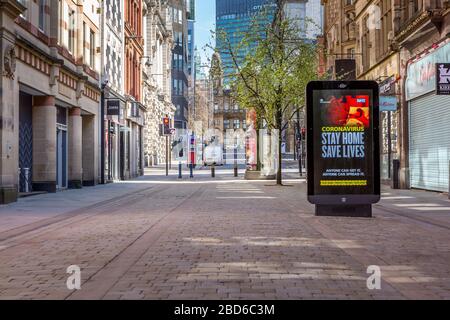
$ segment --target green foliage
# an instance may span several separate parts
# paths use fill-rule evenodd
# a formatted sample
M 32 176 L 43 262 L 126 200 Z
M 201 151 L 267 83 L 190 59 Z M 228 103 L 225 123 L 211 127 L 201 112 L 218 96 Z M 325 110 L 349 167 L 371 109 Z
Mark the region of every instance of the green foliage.
M 234 35 L 229 35 L 220 29 L 215 36 L 220 40 L 221 46 L 215 49 L 222 55 L 230 56 L 234 65 L 234 74 L 231 83 L 231 91 L 237 103 L 242 107 L 255 110 L 257 115 L 259 126 L 263 123 L 270 130 L 278 130 L 278 157 L 277 184 L 282 185 L 281 159 L 281 152 L 282 132 L 295 114 L 306 104 L 306 86 L 310 81 L 319 79 L 317 72 L 319 49 L 314 41 L 306 38 L 309 21 L 297 20 L 290 20 L 284 15 L 286 0 L 277 0 L 277 8 L 273 16 L 272 24 L 263 23 L 270 19 L 259 16 L 255 17 L 252 26 L 241 35 L 242 41 L 237 45 L 230 40 Z M 306 29 L 301 29 L 302 24 Z
M 318 49 L 314 41 L 301 38 L 303 33 L 295 22 L 284 18 L 280 10 L 275 16 L 273 23 L 269 26 L 260 23 L 261 18 L 256 18 L 252 28 L 246 31 L 241 42 L 238 46 L 232 46 L 225 33 L 218 32 L 217 36 L 221 38 L 226 47 L 219 50 L 232 57 L 235 73 L 234 78 L 231 82 L 232 92 L 236 100 L 242 107 L 256 110 L 258 117 L 266 122 L 268 128 L 283 130 L 282 123 L 290 120 L 297 110 L 303 107 L 305 103 L 305 89 L 308 82 L 318 78 L 317 69 Z

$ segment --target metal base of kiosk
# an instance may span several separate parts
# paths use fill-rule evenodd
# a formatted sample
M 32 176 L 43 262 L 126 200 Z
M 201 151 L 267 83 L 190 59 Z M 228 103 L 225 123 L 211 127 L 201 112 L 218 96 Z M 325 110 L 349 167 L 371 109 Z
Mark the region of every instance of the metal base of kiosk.
M 372 205 L 316 205 L 316 216 L 347 217 L 355 217 L 372 218 Z

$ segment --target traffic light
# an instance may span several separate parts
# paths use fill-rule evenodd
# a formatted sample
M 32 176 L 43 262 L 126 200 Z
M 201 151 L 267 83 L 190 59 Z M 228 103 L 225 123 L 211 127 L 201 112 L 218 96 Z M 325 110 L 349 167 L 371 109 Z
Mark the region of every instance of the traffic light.
M 163 119 L 163 134 L 166 135 L 171 135 L 170 118 L 166 117 L 164 118 Z
M 301 140 L 304 141 L 306 140 L 306 128 L 302 128 L 301 131 Z

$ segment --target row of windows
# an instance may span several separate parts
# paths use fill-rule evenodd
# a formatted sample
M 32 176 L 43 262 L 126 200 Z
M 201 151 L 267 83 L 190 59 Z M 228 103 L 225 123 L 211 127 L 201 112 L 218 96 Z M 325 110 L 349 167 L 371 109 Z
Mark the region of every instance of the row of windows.
M 185 84 L 183 80 L 177 79 L 172 79 L 173 89 L 172 94 L 175 95 L 183 96 L 186 91 L 187 93 L 187 89 Z
M 172 68 L 175 70 L 183 71 L 184 69 L 184 62 L 183 55 L 181 54 L 174 53 L 173 55 L 172 64 Z
M 392 0 L 381 0 L 379 3 L 380 12 L 381 16 L 379 22 L 379 28 L 377 28 L 373 31 L 368 28 L 369 23 L 368 22 L 370 18 L 369 15 L 364 18 L 362 22 L 363 31 L 361 40 L 362 52 L 365 53 L 369 53 L 372 46 L 374 46 L 377 59 L 382 58 L 385 53 L 389 51 L 389 41 L 388 37 L 389 33 L 393 30 L 392 21 Z M 362 61 L 363 69 L 366 70 L 370 67 L 370 58 L 369 54 L 363 54 Z M 375 42 L 373 45 L 371 42 L 371 32 L 375 32 Z
M 126 87 L 126 92 L 134 97 L 138 101 L 140 101 L 141 75 L 141 68 L 140 57 L 137 55 L 133 55 L 131 51 L 127 50 L 126 55 L 126 67 L 125 71 Z
M 141 7 L 141 2 L 138 0 L 127 0 L 126 3 L 126 20 L 130 26 L 137 35 L 141 35 L 141 24 L 142 20 Z
M 59 20 L 63 21 L 67 23 L 67 28 L 59 27 L 58 44 L 65 47 L 74 56 L 78 51 L 83 57 L 83 62 L 94 70 L 96 67 L 96 32 L 85 24 L 87 23 L 83 21 L 83 26 L 77 26 L 77 19 L 75 10 L 64 1 L 60 0 L 58 2 L 58 10 Z M 34 6 L 32 2 L 25 0 L 20 0 L 21 4 L 27 8 L 21 15 L 22 18 L 28 20 L 33 24 L 37 24 L 38 28 L 42 33 L 46 34 L 49 26 L 49 18 L 48 9 L 50 4 L 50 0 L 38 0 Z M 81 48 L 77 48 L 77 29 L 82 27 L 82 34 L 83 40 Z M 34 14 L 32 10 L 38 10 L 38 15 Z M 37 21 L 32 19 L 34 19 L 33 17 L 37 17 Z
M 230 120 L 228 119 L 224 119 L 223 121 L 223 125 L 224 129 L 246 129 L 246 121 L 237 119 Z M 214 126 L 220 126 L 221 124 L 221 120 L 214 120 Z
M 183 47 L 184 42 L 183 39 L 183 33 L 181 32 L 176 31 L 175 30 L 174 35 L 175 44 L 179 46 Z
M 231 110 L 230 106 L 228 102 L 225 102 L 223 105 L 223 110 L 228 111 L 226 110 Z M 238 104 L 234 104 L 232 108 L 232 110 L 238 111 L 239 109 L 240 111 L 240 108 Z M 214 106 L 214 110 L 217 111 L 219 111 L 219 104 L 216 103 Z
M 170 11 L 171 11 L 172 22 L 180 24 L 183 24 L 183 10 L 173 7 L 172 7 Z

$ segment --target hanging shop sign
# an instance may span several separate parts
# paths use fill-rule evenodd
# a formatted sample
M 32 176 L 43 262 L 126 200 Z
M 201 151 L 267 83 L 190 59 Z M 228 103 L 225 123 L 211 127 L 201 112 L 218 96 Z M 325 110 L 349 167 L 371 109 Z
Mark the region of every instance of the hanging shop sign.
M 439 95 L 450 95 L 450 63 L 440 63 L 436 64 L 436 94 Z
M 380 112 L 387 111 L 397 111 L 398 101 L 396 94 L 396 84 L 397 80 L 395 76 L 391 76 L 380 83 L 379 87 L 380 99 Z
M 397 111 L 398 101 L 396 96 L 380 96 L 380 112 L 386 112 L 390 111 L 393 112 Z
M 379 86 L 379 91 L 380 95 L 394 95 L 396 94 L 395 87 L 397 80 L 395 76 L 390 76 L 390 77 L 381 82 Z
M 436 85 L 437 81 L 436 76 L 436 64 L 445 61 L 450 61 L 450 42 L 446 42 L 430 53 L 409 64 L 407 71 L 406 87 L 405 89 L 407 102 L 408 101 L 436 90 Z
M 311 203 L 321 206 L 326 206 L 332 211 L 340 206 L 353 206 L 364 205 L 364 208 L 359 208 L 355 211 L 344 211 L 338 215 L 371 216 L 371 204 L 378 202 L 380 198 L 379 124 L 379 84 L 372 81 L 314 81 L 307 85 L 307 135 L 308 155 L 308 199 Z
M 120 100 L 116 99 L 109 99 L 111 100 L 107 100 L 107 115 L 110 116 L 120 116 Z

